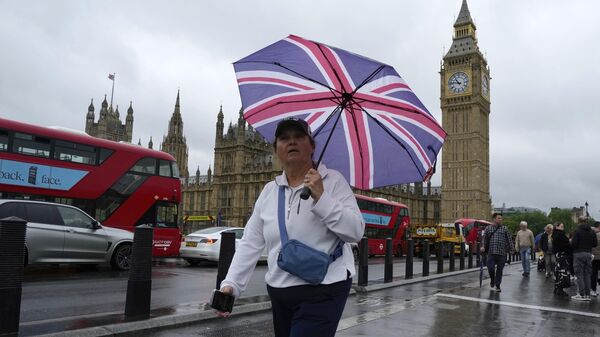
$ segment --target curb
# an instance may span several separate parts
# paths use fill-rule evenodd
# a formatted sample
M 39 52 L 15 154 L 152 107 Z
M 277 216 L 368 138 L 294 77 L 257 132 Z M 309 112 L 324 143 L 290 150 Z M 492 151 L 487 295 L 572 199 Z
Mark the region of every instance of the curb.
M 192 310 L 188 313 L 182 314 L 174 314 L 162 316 L 136 321 L 125 322 L 76 330 L 69 330 L 61 332 L 45 334 L 35 336 L 44 337 L 73 337 L 77 336 L 86 337 L 101 337 L 112 336 L 154 329 L 162 329 L 171 327 L 175 327 L 191 323 L 214 319 L 218 319 L 213 311 L 209 309 L 202 310 Z M 411 284 L 423 282 L 478 271 L 480 268 L 473 268 L 423 277 L 419 277 L 394 281 L 387 283 L 377 283 L 366 286 L 361 286 L 353 285 L 350 291 L 349 295 L 353 295 Z M 235 307 L 235 311 L 233 317 L 244 314 L 254 313 L 271 309 L 271 305 L 270 301 L 244 304 Z M 197 303 L 198 307 L 203 307 L 202 303 Z

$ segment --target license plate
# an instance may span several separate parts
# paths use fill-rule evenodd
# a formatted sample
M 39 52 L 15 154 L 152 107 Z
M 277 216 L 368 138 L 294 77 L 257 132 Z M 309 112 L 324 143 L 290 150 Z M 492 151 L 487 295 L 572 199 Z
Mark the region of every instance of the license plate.
M 197 242 L 186 242 L 186 247 L 197 247 Z

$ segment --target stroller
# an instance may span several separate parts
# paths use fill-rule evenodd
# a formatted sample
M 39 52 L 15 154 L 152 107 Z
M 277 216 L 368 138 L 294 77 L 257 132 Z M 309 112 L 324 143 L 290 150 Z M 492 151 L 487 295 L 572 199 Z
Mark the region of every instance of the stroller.
M 546 270 L 545 259 L 543 254 L 541 254 L 537 259 L 537 271 L 540 272 L 545 272 Z

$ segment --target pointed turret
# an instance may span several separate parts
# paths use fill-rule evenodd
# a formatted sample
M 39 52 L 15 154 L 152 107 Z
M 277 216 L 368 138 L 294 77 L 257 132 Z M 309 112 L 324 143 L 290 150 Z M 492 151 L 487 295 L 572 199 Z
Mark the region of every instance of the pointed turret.
M 102 108 L 108 108 L 107 96 L 106 93 L 103 101 L 102 104 Z
M 119 120 L 120 116 L 119 109 L 118 105 L 116 105 L 116 109 L 114 113 L 117 119 L 118 118 Z
M 459 14 L 455 23 L 454 22 L 454 27 L 456 27 L 468 24 L 474 24 L 468 8 L 467 1 L 463 0 L 461 8 Z
M 91 98 L 91 102 L 88 108 L 88 115 L 94 115 L 95 108 L 93 104 L 93 98 Z
M 470 54 L 475 52 L 479 52 L 476 35 L 476 27 L 468 9 L 467 1 L 463 0 L 459 14 L 455 23 L 454 24 L 454 31 L 453 42 L 445 57 L 460 56 Z
M 152 136 L 151 136 L 149 141 L 148 146 L 149 149 L 153 149 L 153 145 Z
M 207 184 L 211 185 L 212 174 L 212 170 L 210 164 L 207 172 Z
M 130 105 L 127 111 L 126 119 L 125 120 L 125 126 L 126 138 L 130 140 L 132 139 L 133 121 L 134 121 L 133 114 L 132 101 L 130 101 Z
M 197 185 L 200 183 L 200 173 L 199 166 L 197 167 L 196 176 L 196 181 L 195 181 Z
M 215 143 L 216 146 L 219 145 L 223 137 L 224 125 L 223 121 L 224 117 L 224 115 L 222 110 L 222 106 L 221 104 L 219 112 L 217 116 L 216 130 Z
M 141 138 L 139 138 L 138 143 L 137 145 L 141 146 L 142 145 L 141 142 Z

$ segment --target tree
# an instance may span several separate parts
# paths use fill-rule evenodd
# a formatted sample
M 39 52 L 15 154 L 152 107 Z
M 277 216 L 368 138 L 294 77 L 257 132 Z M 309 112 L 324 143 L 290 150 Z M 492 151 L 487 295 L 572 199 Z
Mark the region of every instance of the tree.
M 563 209 L 553 208 L 549 214 L 548 217 L 552 223 L 564 223 L 565 227 L 565 233 L 569 233 L 575 227 L 573 222 L 571 210 L 567 209 Z
M 519 229 L 519 225 L 521 221 L 525 221 L 528 223 L 528 227 L 534 234 L 534 235 L 543 231 L 544 226 L 550 222 L 550 221 L 546 214 L 540 211 L 536 211 L 532 212 L 519 212 L 508 214 L 503 216 L 503 222 L 508 228 L 511 232 L 516 233 Z

